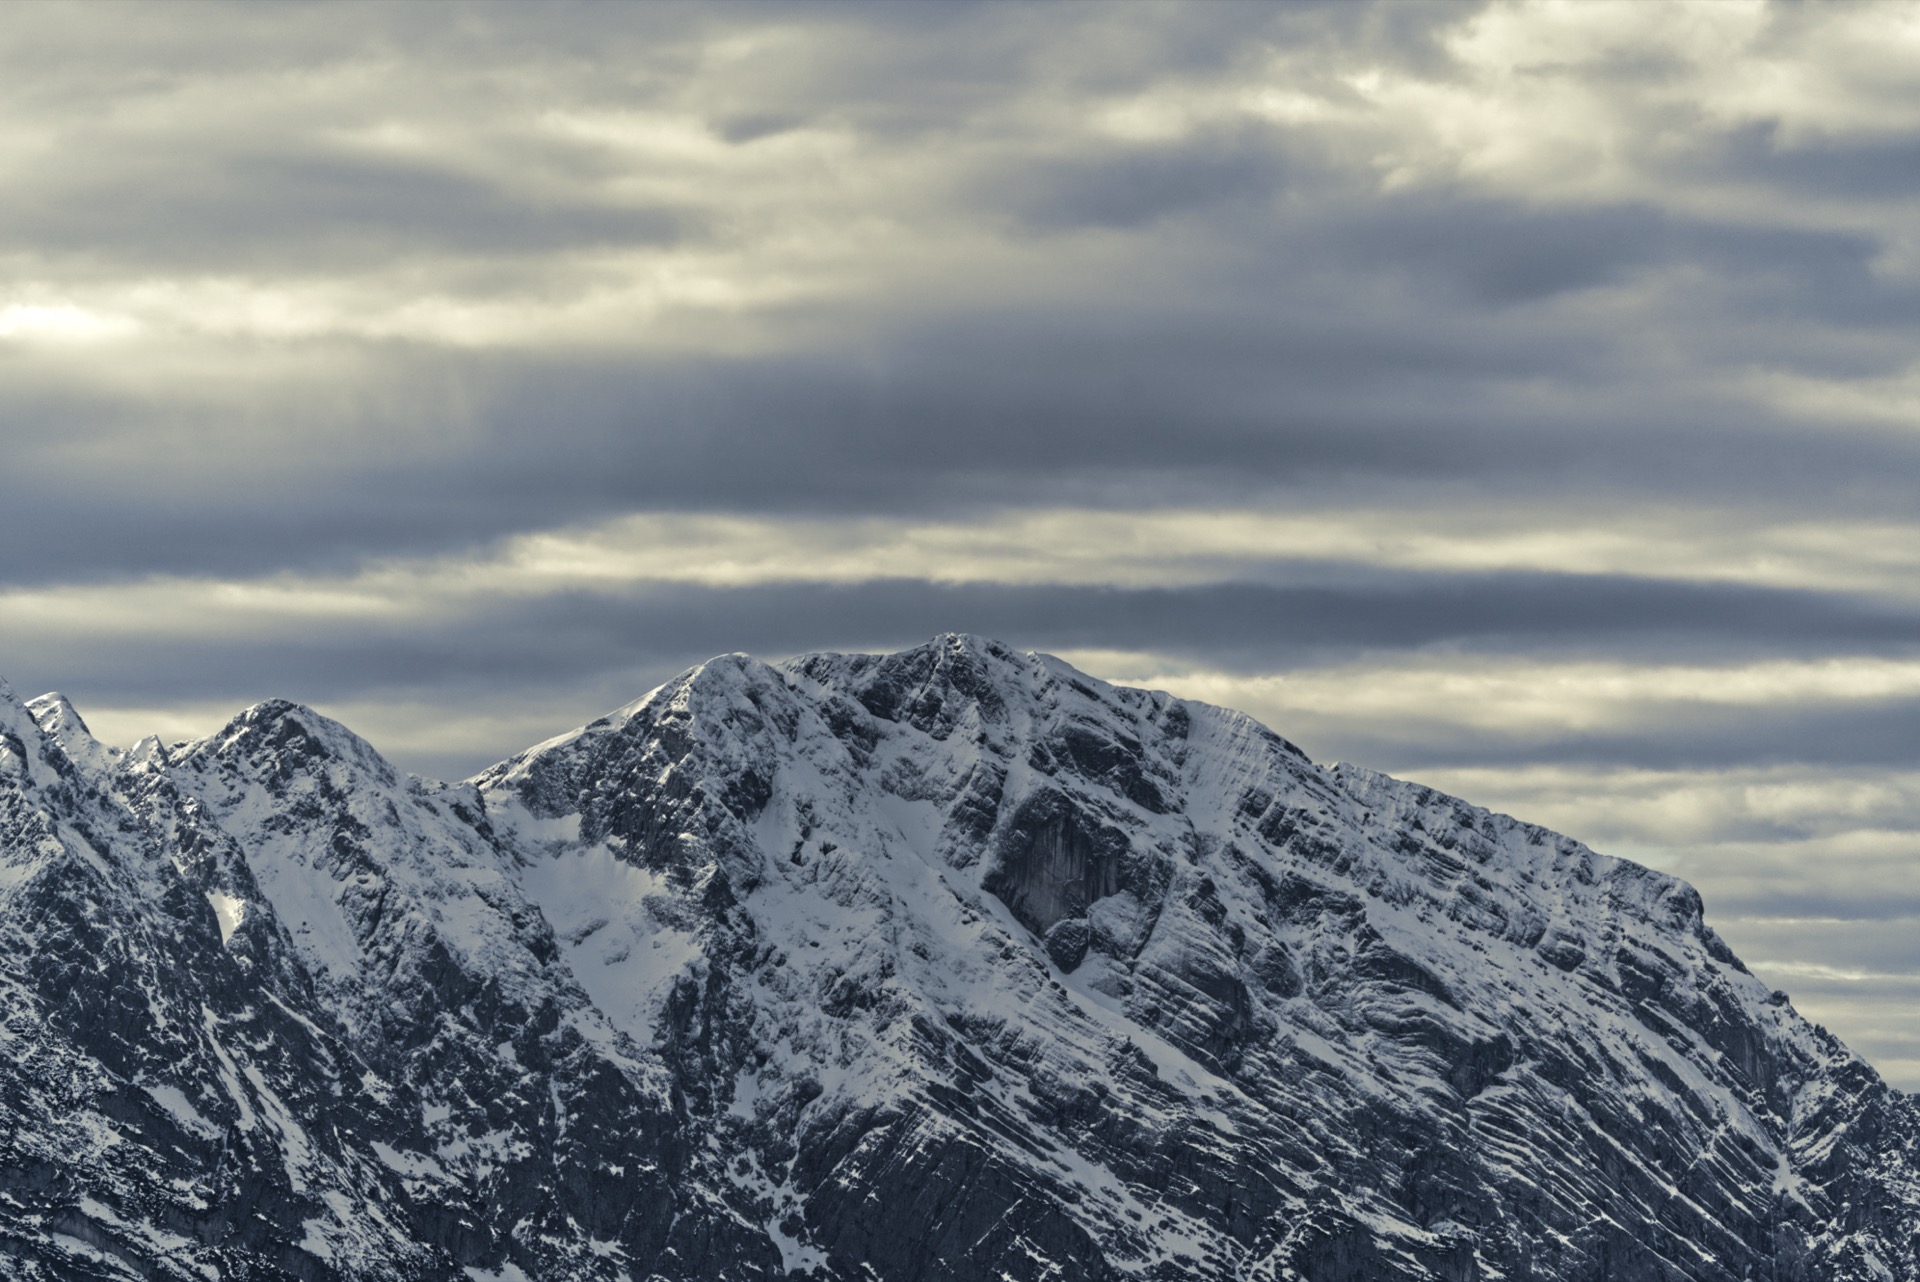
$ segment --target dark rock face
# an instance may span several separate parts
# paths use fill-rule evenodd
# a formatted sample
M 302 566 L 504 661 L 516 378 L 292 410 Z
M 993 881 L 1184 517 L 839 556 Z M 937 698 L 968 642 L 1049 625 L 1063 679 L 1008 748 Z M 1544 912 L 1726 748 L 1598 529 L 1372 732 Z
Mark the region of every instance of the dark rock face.
M 306 708 L 263 703 L 204 743 L 105 750 L 63 699 L 0 703 L 0 1272 L 20 1278 L 585 1279 L 1243 1279 L 1354 1282 L 1814 1282 L 1920 1278 L 1920 1132 L 1913 1105 L 1739 965 L 1684 884 L 1428 790 L 1346 766 L 1325 770 L 1244 716 L 1095 682 L 1056 661 L 950 636 L 901 655 L 714 660 L 614 715 L 452 787 L 403 778 L 362 741 Z
M 1125 833 L 1082 817 L 1063 793 L 1047 789 L 1021 804 L 1003 832 L 999 857 L 983 881 L 985 888 L 1003 901 L 1022 924 L 1043 937 L 1064 919 L 1084 919 L 1090 905 L 1121 891 L 1121 869 L 1129 846 Z

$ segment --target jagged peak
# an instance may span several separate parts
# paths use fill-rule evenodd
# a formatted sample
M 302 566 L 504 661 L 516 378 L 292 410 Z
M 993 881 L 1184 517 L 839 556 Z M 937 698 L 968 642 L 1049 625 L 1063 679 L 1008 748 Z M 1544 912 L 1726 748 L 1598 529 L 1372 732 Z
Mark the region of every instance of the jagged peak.
M 1056 655 L 1017 649 L 997 639 L 964 632 L 944 632 L 912 647 L 892 652 L 816 651 L 769 663 L 742 651 L 718 655 L 687 669 L 629 704 L 525 749 L 475 774 L 467 782 L 486 788 L 522 781 L 544 761 L 596 755 L 607 742 L 631 734 L 637 720 L 645 725 L 678 711 L 702 725 L 735 698 L 760 703 L 759 691 L 849 697 L 882 721 L 902 721 L 941 739 L 972 717 L 985 726 L 1004 723 L 1011 714 L 1048 723 L 1060 717 L 1140 723 L 1160 718 L 1171 705 L 1247 723 L 1302 764 L 1311 765 L 1304 751 L 1244 714 L 1176 697 L 1166 692 L 1119 686 L 1089 674 Z
M 16 726 L 22 729 L 34 723 L 31 712 L 19 701 L 4 678 L 0 678 L 0 731 Z
M 964 692 L 967 684 L 985 677 L 997 678 L 996 686 L 1016 684 L 1030 694 L 1041 694 L 1061 685 L 1104 705 L 1125 702 L 1128 696 L 1165 692 L 1142 691 L 1116 684 L 1082 670 L 1067 660 L 1045 651 L 1020 650 L 995 638 L 965 632 L 949 632 L 937 635 L 921 645 L 903 651 L 870 657 L 879 663 L 925 663 L 929 671 L 947 678 Z
M 65 695 L 57 691 L 44 694 L 28 701 L 24 706 L 43 734 L 63 751 L 69 759 L 95 770 L 109 769 L 122 755 L 119 750 L 100 743 L 77 709 Z
M 772 683 L 785 684 L 773 666 L 745 652 L 729 652 L 709 659 L 689 669 L 678 678 L 661 687 L 654 693 L 679 688 L 709 692 L 740 689 Z
M 763 688 L 791 688 L 796 678 L 862 699 L 875 685 L 889 676 L 912 677 L 916 691 L 938 677 L 941 685 L 970 701 L 994 704 L 1015 692 L 1032 695 L 1052 684 L 1075 686 L 1100 702 L 1115 702 L 1123 690 L 1050 654 L 1018 650 L 996 639 L 966 632 L 944 632 L 916 646 L 893 652 L 813 651 L 771 664 L 743 651 L 722 653 L 688 668 L 638 698 L 587 723 L 533 745 L 473 776 L 472 781 L 498 780 L 537 757 L 621 730 L 647 709 Z
M 1028 666 L 1038 657 L 1032 652 L 1022 652 L 994 638 L 963 632 L 939 633 L 919 644 L 894 651 L 816 651 L 800 654 L 788 661 L 791 666 L 816 661 L 861 667 L 866 667 L 885 662 L 904 664 L 916 663 L 932 668 L 945 668 L 972 662 L 1002 662 Z
M 28 700 L 24 706 L 43 730 L 51 734 L 57 731 L 76 731 L 89 739 L 93 738 L 91 730 L 77 709 L 63 693 L 52 691 Z
M 951 631 L 935 635 L 919 649 L 935 652 L 940 660 L 947 663 L 966 660 L 984 661 L 989 660 L 1016 661 L 1023 659 L 1031 660 L 1034 656 L 1032 652 L 1019 652 L 997 639 L 973 633 Z
M 1044 678 L 1043 657 L 1015 650 L 1001 642 L 967 633 L 942 633 L 919 645 L 889 654 L 822 652 L 797 656 L 780 666 L 783 671 L 854 697 L 883 720 L 906 720 L 924 729 L 957 716 L 963 706 L 978 708 L 984 719 L 995 720 L 1003 713 L 1007 698 L 1032 696 Z
M 57 755 L 69 758 L 84 754 L 67 749 L 60 735 L 51 733 L 43 726 L 34 706 L 20 701 L 8 683 L 0 678 L 0 775 L 22 781 L 44 780 L 64 767 L 51 763 L 46 756 L 51 746 Z
M 384 783 L 400 785 L 401 773 L 364 739 L 342 723 L 308 706 L 285 698 L 271 698 L 246 708 L 210 738 L 186 746 L 186 758 L 204 755 L 230 759 L 236 756 L 252 758 L 271 757 L 282 771 L 298 761 L 336 760 L 374 775 Z

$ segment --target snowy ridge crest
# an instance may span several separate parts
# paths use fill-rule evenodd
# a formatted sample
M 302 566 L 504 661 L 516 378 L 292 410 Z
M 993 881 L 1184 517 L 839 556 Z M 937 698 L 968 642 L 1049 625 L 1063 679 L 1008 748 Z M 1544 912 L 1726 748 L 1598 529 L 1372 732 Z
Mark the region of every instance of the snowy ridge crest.
M 283 700 L 256 705 L 206 741 L 124 754 L 98 747 L 65 700 L 1 700 L 0 787 L 0 1026 L 13 1053 L 0 1074 L 17 1126 L 0 1140 L 0 1254 L 20 1277 L 594 1278 L 617 1279 L 1263 1279 L 1303 1282 L 1881 1279 L 1919 1276 L 1920 1170 L 1913 1105 L 1746 971 L 1709 926 L 1691 886 L 1539 828 L 1356 766 L 1323 767 L 1245 715 L 1092 679 L 1054 658 L 954 633 L 902 653 L 715 658 L 612 714 L 452 786 L 405 779 L 347 728 Z

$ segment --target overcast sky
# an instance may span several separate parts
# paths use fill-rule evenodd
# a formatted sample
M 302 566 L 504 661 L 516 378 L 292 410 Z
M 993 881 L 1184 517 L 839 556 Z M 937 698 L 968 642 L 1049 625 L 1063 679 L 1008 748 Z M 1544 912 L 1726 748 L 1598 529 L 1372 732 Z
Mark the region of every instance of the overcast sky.
M 1413 777 L 1690 877 L 1734 948 L 1906 1087 L 1920 1084 L 1920 7 L 1709 3 L 1149 5 L 113 5 L 11 8 L 0 45 L 0 670 L 22 696 L 62 688 L 107 740 L 207 733 L 248 702 L 287 695 L 342 718 L 410 770 L 457 777 L 621 703 L 711 653 L 900 648 L 951 628 L 1058 653 L 1096 674 L 1251 710 L 1312 752 Z

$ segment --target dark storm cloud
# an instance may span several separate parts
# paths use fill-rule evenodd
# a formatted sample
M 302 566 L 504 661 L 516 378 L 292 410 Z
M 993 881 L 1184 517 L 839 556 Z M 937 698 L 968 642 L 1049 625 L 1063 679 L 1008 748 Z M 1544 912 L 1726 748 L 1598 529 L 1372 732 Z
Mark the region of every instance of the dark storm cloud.
M 1170 656 L 1223 671 L 1253 674 L 1346 660 L 1365 653 L 1461 649 L 1568 658 L 1630 655 L 1645 661 L 1912 652 L 1920 648 L 1920 614 L 1835 595 L 1614 578 L 1532 575 L 1403 575 L 1321 566 L 1318 584 L 1231 583 L 1189 588 L 1137 589 L 877 581 L 849 584 L 787 583 L 728 589 L 662 583 L 622 596 L 576 592 L 479 600 L 463 610 L 437 609 L 388 622 L 353 616 L 311 624 L 266 646 L 247 635 L 145 639 L 137 665 L 125 662 L 131 638 L 119 635 L 65 636 L 43 648 L 15 646 L 9 679 L 26 684 L 58 682 L 97 701 L 144 703 L 170 695 L 195 701 L 245 691 L 327 702 L 384 689 L 555 689 L 629 670 L 664 675 L 752 640 L 763 656 L 837 648 L 910 646 L 942 630 L 973 630 L 1025 647 L 1126 649 Z M 1714 757 L 1759 760 L 1793 738 L 1787 729 L 1761 743 L 1738 741 L 1757 714 L 1686 713 L 1690 724 L 1663 724 L 1668 746 L 1642 744 L 1640 750 L 1684 765 Z M 1841 725 L 1806 721 L 1811 753 L 1831 749 L 1854 760 L 1890 760 L 1913 713 L 1902 703 L 1860 715 L 1861 743 L 1838 747 Z M 1614 762 L 1629 753 L 1623 739 L 1505 742 L 1497 736 L 1460 746 L 1478 761 L 1573 755 Z M 1433 751 L 1410 727 L 1408 742 Z
M 1604 285 L 1668 257 L 1668 220 L 1658 211 L 1642 207 L 1540 212 L 1511 203 L 1468 200 L 1452 208 L 1433 202 L 1409 202 L 1361 211 L 1345 228 L 1342 247 L 1358 262 L 1401 271 L 1417 288 L 1438 289 L 1453 302 L 1496 306 L 1537 301 L 1567 292 Z
M 1227 138 L 1144 145 L 1113 145 L 1090 154 L 1085 150 L 1008 167 L 975 193 L 984 205 L 1012 215 L 1025 230 L 1041 233 L 1090 227 L 1134 229 L 1174 215 L 1213 209 L 1223 204 L 1275 199 L 1285 179 L 1285 155 L 1263 131 L 1242 130 Z
M 1647 203 L 1547 209 L 1462 192 L 1396 200 L 1355 202 L 1327 231 L 1329 245 L 1344 254 L 1346 270 L 1398 273 L 1417 290 L 1456 306 L 1502 307 L 1622 282 L 1635 274 L 1688 266 L 1710 274 L 1713 289 L 1743 296 L 1821 303 L 1823 314 L 1837 319 L 1851 313 L 1920 319 L 1913 291 L 1872 275 L 1871 262 L 1883 247 L 1874 237 L 1838 230 L 1756 226 L 1738 221 L 1680 216 Z
M 513 257 L 617 245 L 666 245 L 695 233 L 702 217 L 693 210 L 664 207 L 625 208 L 540 195 L 424 164 L 316 148 L 304 154 L 265 153 L 249 148 L 183 168 L 173 157 L 146 157 L 132 173 L 124 160 L 106 172 L 36 189 L 0 208 L 0 254 L 71 255 L 97 267 L 115 263 L 148 271 L 233 271 L 277 265 L 310 273 L 391 262 L 399 255 L 455 256 L 480 254 Z
M 1920 142 L 1902 135 L 1864 140 L 1824 139 L 1811 142 L 1783 139 L 1779 122 L 1769 120 L 1728 131 L 1692 161 L 1718 177 L 1758 181 L 1837 196 L 1874 200 L 1906 200 L 1920 192 Z
M 1781 885 L 1755 884 L 1740 891 L 1718 895 L 1712 909 L 1717 918 L 1747 915 L 1780 915 L 1807 918 L 1880 922 L 1920 919 L 1920 893 L 1909 889 L 1904 873 L 1911 859 L 1903 857 L 1873 864 L 1857 872 L 1836 859 L 1808 859 L 1806 875 Z M 1883 940 L 1872 953 L 1892 964 L 1914 967 L 1916 978 L 1920 980 L 1920 959 L 1890 956 Z
M 1802 918 L 1808 926 L 1824 926 L 1838 934 L 1853 934 L 1851 939 L 1838 941 L 1834 967 L 1843 973 L 1826 976 L 1827 983 L 1844 980 L 1846 970 L 1867 971 L 1879 968 L 1904 972 L 1904 977 L 1920 988 L 1920 931 L 1913 929 L 1915 913 L 1876 915 L 1865 924 L 1850 931 L 1842 921 L 1820 923 Z M 1794 923 L 1787 921 L 1774 926 L 1769 954 L 1778 957 L 1777 945 Z
M 1270 309 L 1242 304 L 1084 315 L 1065 307 L 920 320 L 909 317 L 844 349 L 742 358 L 579 358 L 435 353 L 407 343 L 353 348 L 346 363 L 374 388 L 342 397 L 331 365 L 291 377 L 282 422 L 305 423 L 269 452 L 253 443 L 263 409 L 254 396 L 166 407 L 141 404 L 145 389 L 41 387 L 0 408 L 0 420 L 21 443 L 0 488 L 11 529 L 60 531 L 60 536 L 0 543 L 0 578 L 17 584 L 151 572 L 244 574 L 345 564 L 358 557 L 437 551 L 636 509 L 889 513 L 994 509 L 1031 503 L 1159 506 L 1170 502 L 1281 504 L 1384 485 L 1472 493 L 1494 485 L 1517 495 L 1757 502 L 1770 495 L 1800 511 L 1911 513 L 1920 439 L 1876 430 L 1810 432 L 1710 387 L 1621 386 L 1622 338 L 1484 318 L 1370 317 L 1279 295 Z M 1450 268 L 1512 291 L 1565 288 L 1570 273 L 1615 271 L 1611 265 L 1527 268 L 1543 254 Z M 1569 390 L 1547 413 L 1526 392 L 1556 381 Z M 1871 344 L 1834 359 L 1873 365 Z M 316 423 L 308 407 L 314 401 L 339 407 Z M 243 347 L 233 357 L 242 366 L 268 354 Z
M 1345 759 L 1360 760 L 1387 770 L 1566 764 L 1682 771 L 1817 762 L 1834 768 L 1865 767 L 1920 768 L 1920 699 L 1891 699 L 1816 706 L 1722 706 L 1661 702 L 1645 707 L 1637 725 L 1601 732 L 1531 731 L 1502 728 L 1477 733 L 1449 725 L 1422 725 L 1416 713 L 1390 727 L 1323 730 L 1312 746 Z M 1727 830 L 1729 838 L 1772 841 L 1804 837 L 1806 830 L 1788 821 Z M 1920 815 L 1907 828 L 1920 835 Z
M 1920 293 L 1873 266 L 1887 246 L 1871 231 L 1680 211 L 1653 199 L 1554 203 L 1452 180 L 1381 190 L 1376 174 L 1308 127 L 1239 120 L 1152 140 L 1009 131 L 982 114 L 1057 69 L 1061 95 L 1146 91 L 1169 79 L 1243 72 L 1268 49 L 1327 49 L 1328 68 L 1273 73 L 1279 86 L 1320 88 L 1350 107 L 1333 55 L 1443 78 L 1451 67 L 1433 33 L 1466 17 L 1461 7 L 1217 6 L 1147 10 L 1141 33 L 1083 9 L 951 7 L 809 9 L 827 39 L 757 76 L 699 78 L 702 42 L 751 29 L 806 30 L 787 8 L 663 11 L 657 20 L 588 5 L 535 21 L 513 7 L 476 7 L 449 24 L 391 11 L 354 39 L 300 9 L 334 63 L 372 68 L 418 58 L 427 84 L 465 59 L 489 74 L 458 86 L 477 107 L 503 94 L 519 107 L 483 158 L 350 147 L 321 113 L 272 118 L 273 146 L 226 118 L 198 145 L 163 148 L 106 112 L 57 165 L 42 156 L 0 215 L 0 245 L 131 274 L 271 265 L 306 276 L 385 261 L 486 260 L 380 288 L 441 290 L 459 304 L 479 280 L 582 276 L 552 255 L 708 244 L 736 214 L 725 187 L 702 203 L 615 201 L 601 180 L 640 177 L 598 144 L 523 135 L 546 108 L 653 106 L 693 91 L 715 139 L 740 151 L 822 121 L 853 130 L 852 147 L 908 146 L 951 161 L 917 213 L 973 216 L 1038 255 L 1082 233 L 1133 238 L 1134 250 L 1064 274 L 1038 299 L 928 290 L 769 305 L 798 336 L 731 357 L 623 345 L 546 349 L 532 300 L 523 345 L 453 351 L 428 339 L 232 337 L 209 375 L 176 385 L 20 374 L 1 413 L 21 464 L 0 480 L 9 529 L 61 534 L 0 542 L 0 580 L 17 583 L 163 572 L 247 574 L 454 548 L 636 509 L 963 513 L 1043 502 L 1283 504 L 1301 494 L 1407 485 L 1455 495 L 1630 496 L 1679 503 L 1779 501 L 1815 518 L 1833 507 L 1910 515 L 1914 440 L 1759 402 L 1743 384 L 1759 369 L 1848 382 L 1898 373 L 1914 350 Z M 1788 189 L 1816 189 L 1820 166 L 1897 162 L 1896 151 L 1802 142 L 1785 152 L 1746 126 L 1726 134 L 1721 169 Z M 264 27 L 167 57 L 195 67 L 161 85 L 286 62 Z M 364 73 L 387 99 L 345 103 L 344 123 L 368 127 L 437 110 L 405 77 Z M 1622 60 L 1593 68 L 1594 83 L 1658 80 L 1672 69 Z M 1621 288 L 1649 291 L 1650 303 L 1606 303 Z

